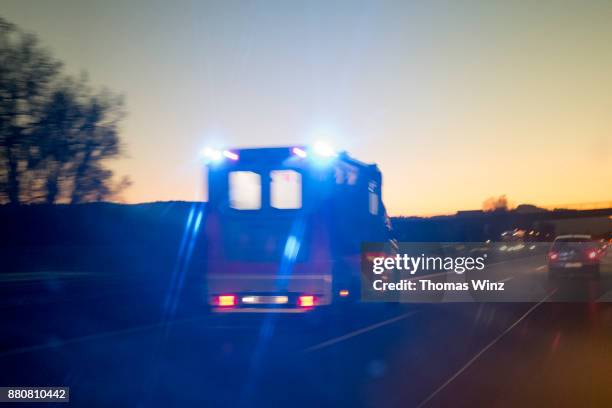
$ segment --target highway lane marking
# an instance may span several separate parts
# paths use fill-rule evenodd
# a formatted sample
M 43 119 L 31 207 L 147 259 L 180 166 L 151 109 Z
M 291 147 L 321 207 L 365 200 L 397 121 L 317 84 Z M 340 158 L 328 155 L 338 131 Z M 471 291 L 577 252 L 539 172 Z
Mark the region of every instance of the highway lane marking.
M 413 277 L 405 280 L 409 281 L 413 281 L 413 280 L 426 278 L 444 275 L 447 275 L 455 272 L 451 271 L 447 271 L 449 272 L 440 272 L 426 275 L 416 276 Z
M 412 281 L 418 279 L 427 278 L 431 278 L 435 276 L 450 275 L 456 272 L 451 271 L 446 272 L 440 272 L 432 273 L 425 275 L 416 275 L 410 278 L 405 280 Z M 519 261 L 532 258 L 538 255 L 533 255 L 525 258 L 509 259 L 501 261 L 486 264 L 487 267 L 501 265 L 506 263 L 510 263 L 515 261 Z M 547 265 L 542 265 L 545 267 Z
M 333 345 L 343 341 L 357 336 L 376 329 L 393 323 L 407 318 L 416 314 L 416 311 L 411 311 L 403 314 L 371 325 L 348 333 L 344 335 L 334 338 L 328 340 L 310 347 L 306 348 L 302 353 L 308 353 L 322 349 Z
M 425 275 L 416 276 L 406 279 L 407 281 L 411 281 L 419 279 L 427 278 L 445 275 L 449 275 L 455 273 L 452 271 L 448 271 L 446 272 L 441 272 Z M 535 255 L 530 257 L 525 258 L 513 259 L 496 262 L 488 264 L 486 264 L 487 267 L 496 266 L 504 264 L 513 262 L 517 260 L 522 260 L 531 258 L 535 257 Z M 539 270 L 540 266 L 535 270 Z M 505 280 L 503 280 L 499 282 L 505 282 Z M 541 267 L 546 267 L 546 264 Z
M 556 293 L 557 289 L 555 289 L 543 298 L 529 309 L 517 320 L 475 355 L 453 375 L 441 385 L 431 394 L 424 400 L 415 407 L 420 408 L 424 406 L 429 402 L 453 381 L 466 370 L 481 356 L 495 345 L 499 341 L 538 307 L 545 302 Z
M 513 259 L 500 261 L 486 264 L 484 265 L 488 267 L 495 266 L 507 263 L 511 263 L 511 262 L 524 259 L 525 258 L 521 258 L 517 259 Z
M 411 277 L 413 278 L 405 279 L 408 281 L 413 281 L 413 280 L 426 278 L 444 275 L 449 275 L 455 273 L 452 271 L 448 271 L 450 272 L 442 272 L 426 275 Z M 496 282 L 505 282 L 514 278 L 514 276 L 512 276 Z M 499 265 L 500 263 L 504 263 L 508 261 L 502 261 L 504 262 L 497 263 L 493 265 Z
M 531 260 L 535 258 L 539 258 L 541 256 L 539 255 L 531 255 L 525 257 L 510 259 L 500 261 L 486 264 L 487 267 L 494 266 L 506 263 L 511 263 L 517 261 L 522 261 Z
M 505 278 L 496 282 L 497 283 L 501 283 L 506 282 L 514 278 L 514 276 L 510 276 L 510 277 Z
M 537 266 L 539 267 L 535 268 L 536 271 L 540 271 L 546 269 L 547 266 L 545 265 L 540 265 L 542 266 Z
M 608 291 L 600 296 L 596 301 L 597 302 L 603 302 L 607 303 L 608 302 L 612 302 L 612 291 Z

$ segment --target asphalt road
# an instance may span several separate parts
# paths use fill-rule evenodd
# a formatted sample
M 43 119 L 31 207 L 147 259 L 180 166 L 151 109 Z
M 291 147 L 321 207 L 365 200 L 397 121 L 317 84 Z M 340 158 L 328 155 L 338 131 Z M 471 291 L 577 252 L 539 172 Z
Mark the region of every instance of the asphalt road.
M 3 325 L 0 340 L 0 386 L 70 386 L 72 406 L 315 406 L 343 405 L 373 407 L 464 406 L 612 406 L 612 304 L 612 286 L 612 268 L 607 264 L 599 281 L 576 276 L 549 282 L 541 255 L 500 263 L 491 268 L 486 278 L 511 285 L 537 289 L 538 301 L 515 303 L 360 304 L 337 313 L 330 311 L 299 315 L 213 315 L 196 303 L 181 302 L 175 310 L 162 312 L 157 301 L 163 289 L 141 285 L 137 292 L 122 280 L 85 274 L 5 276 L 0 288 L 0 317 Z M 188 299 L 190 293 L 188 288 L 179 296 Z M 564 302 L 576 298 L 590 301 Z

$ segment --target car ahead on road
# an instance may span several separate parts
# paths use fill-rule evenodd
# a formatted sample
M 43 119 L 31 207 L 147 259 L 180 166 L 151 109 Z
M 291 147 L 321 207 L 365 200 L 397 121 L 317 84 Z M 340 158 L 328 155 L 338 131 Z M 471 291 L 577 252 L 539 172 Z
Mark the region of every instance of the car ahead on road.
M 598 242 L 593 240 L 590 235 L 561 235 L 555 239 L 547 255 L 549 275 L 551 277 L 556 277 L 562 274 L 568 274 L 573 272 L 584 273 L 588 273 L 595 276 L 599 276 L 601 259 L 605 253 L 605 251 Z

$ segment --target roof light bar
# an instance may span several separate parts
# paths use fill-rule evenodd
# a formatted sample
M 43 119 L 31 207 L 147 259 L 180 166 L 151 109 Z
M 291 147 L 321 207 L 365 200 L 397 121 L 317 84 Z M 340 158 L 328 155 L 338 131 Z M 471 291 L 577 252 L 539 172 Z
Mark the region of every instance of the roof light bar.
M 221 151 L 214 149 L 210 148 L 206 148 L 201 151 L 202 156 L 210 161 L 215 162 L 220 160 L 223 159 L 223 155 L 222 155 Z
M 225 158 L 234 161 L 239 161 L 239 154 L 235 152 L 228 150 L 219 150 L 211 148 L 206 148 L 201 151 L 201 155 L 205 158 L 207 162 L 212 163 L 217 163 L 221 161 Z
M 331 146 L 326 143 L 321 141 L 318 141 L 313 144 L 312 148 L 313 152 L 319 156 L 324 157 L 329 157 L 327 158 L 336 157 L 337 153 L 331 148 Z
M 222 154 L 227 158 L 231 160 L 236 161 L 239 159 L 239 155 L 236 153 L 232 152 L 228 150 L 224 150 Z
M 292 153 L 297 156 L 301 158 L 306 158 L 307 156 L 307 152 L 304 150 L 298 147 L 294 147 L 293 149 L 292 147 Z

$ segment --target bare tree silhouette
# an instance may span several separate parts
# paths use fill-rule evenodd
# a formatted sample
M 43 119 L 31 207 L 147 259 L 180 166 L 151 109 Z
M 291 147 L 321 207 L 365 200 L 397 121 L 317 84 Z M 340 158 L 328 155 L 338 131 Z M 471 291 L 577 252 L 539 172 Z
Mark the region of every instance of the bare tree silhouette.
M 39 46 L 35 36 L 21 32 L 16 26 L 0 18 L 0 163 L 0 191 L 10 203 L 16 204 L 21 202 L 24 185 L 29 184 L 26 180 L 30 162 L 30 155 L 35 149 L 32 143 L 32 133 L 37 123 L 41 109 L 50 91 L 51 85 L 62 65 Z
M 506 195 L 502 195 L 498 197 L 491 197 L 487 199 L 483 202 L 483 211 L 508 211 L 509 207 L 508 201 Z
M 122 151 L 119 136 L 119 123 L 125 117 L 122 97 L 107 90 L 95 92 L 89 87 L 85 75 L 76 80 L 61 75 L 61 64 L 40 47 L 35 36 L 21 31 L 14 25 L 0 18 L 0 202 L 20 203 L 41 202 L 51 203 L 62 202 L 75 203 L 111 199 L 132 183 L 125 177 L 119 182 L 114 184 L 112 171 L 105 167 L 105 161 L 119 156 Z

